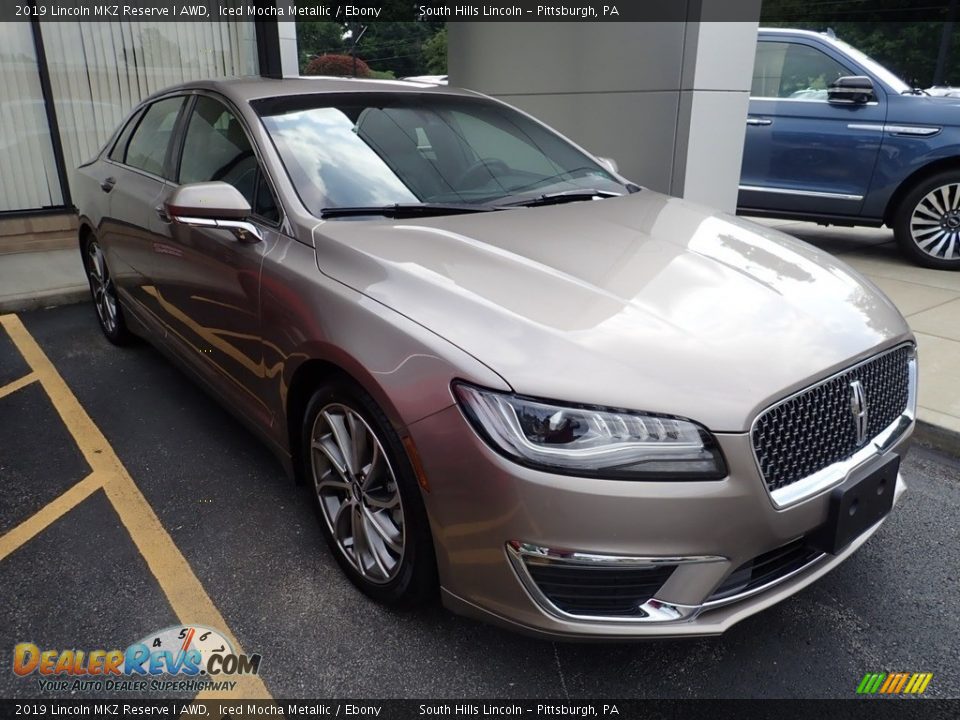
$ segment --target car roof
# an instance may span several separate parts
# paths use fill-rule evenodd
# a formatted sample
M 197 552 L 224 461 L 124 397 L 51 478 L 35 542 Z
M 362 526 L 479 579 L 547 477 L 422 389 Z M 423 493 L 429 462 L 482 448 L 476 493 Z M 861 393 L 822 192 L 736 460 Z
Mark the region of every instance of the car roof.
M 403 80 L 375 80 L 341 77 L 309 76 L 278 79 L 255 77 L 230 78 L 188 82 L 165 89 L 154 96 L 185 90 L 205 89 L 215 91 L 236 102 L 247 102 L 261 98 L 327 93 L 361 92 L 394 93 L 425 93 L 455 95 L 477 95 L 471 91 L 428 83 Z
M 759 35 L 771 34 L 786 35 L 800 37 L 815 38 L 823 40 L 825 39 L 830 40 L 830 36 L 823 32 L 800 29 L 773 27 L 762 27 L 757 30 Z

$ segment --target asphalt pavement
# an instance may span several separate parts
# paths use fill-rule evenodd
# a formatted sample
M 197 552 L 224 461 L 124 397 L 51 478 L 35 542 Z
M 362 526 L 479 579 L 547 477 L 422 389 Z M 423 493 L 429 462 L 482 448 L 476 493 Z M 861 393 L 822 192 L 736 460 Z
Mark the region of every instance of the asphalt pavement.
M 851 698 L 866 672 L 930 672 L 934 676 L 923 698 L 960 697 L 960 461 L 916 445 L 901 467 L 910 491 L 880 531 L 839 569 L 787 601 L 745 621 L 718 638 L 615 644 L 554 643 L 525 637 L 456 616 L 438 606 L 411 612 L 388 611 L 365 598 L 343 577 L 323 541 L 305 490 L 289 481 L 272 455 L 241 425 L 150 345 L 116 349 L 101 336 L 90 304 L 27 312 L 19 318 L 111 447 L 244 650 L 262 654 L 261 677 L 273 697 L 580 698 Z M 52 648 L 122 648 L 146 634 L 179 622 L 167 588 L 144 561 L 133 529 L 104 491 L 96 490 L 33 537 L 0 558 L 0 697 L 43 697 L 34 680 L 11 673 L 11 647 L 25 641 Z M 24 522 L 91 472 L 64 427 L 53 400 L 35 382 L 0 396 L 0 536 Z M 30 371 L 0 329 L 0 387 Z

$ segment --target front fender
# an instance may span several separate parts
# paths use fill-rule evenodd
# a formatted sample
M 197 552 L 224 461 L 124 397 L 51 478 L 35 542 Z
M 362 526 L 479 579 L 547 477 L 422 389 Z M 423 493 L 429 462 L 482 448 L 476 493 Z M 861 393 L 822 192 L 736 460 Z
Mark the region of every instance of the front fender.
M 939 126 L 926 122 L 918 123 L 887 123 L 870 190 L 863 207 L 862 214 L 867 217 L 884 220 L 898 198 L 920 178 L 932 173 L 956 166 L 960 173 L 960 127 L 944 126 L 934 135 L 926 137 L 892 133 L 889 128 L 903 126 L 921 128 Z
M 318 271 L 313 248 L 286 238 L 265 257 L 261 281 L 261 311 L 264 348 L 268 357 L 266 379 L 269 404 L 279 420 L 276 439 L 283 447 L 288 445 L 287 411 L 292 401 L 289 393 L 306 363 L 337 368 L 355 380 L 375 399 L 398 430 L 453 404 L 449 381 L 456 377 L 497 389 L 510 390 L 505 381 L 485 365 L 441 337 L 377 301 Z

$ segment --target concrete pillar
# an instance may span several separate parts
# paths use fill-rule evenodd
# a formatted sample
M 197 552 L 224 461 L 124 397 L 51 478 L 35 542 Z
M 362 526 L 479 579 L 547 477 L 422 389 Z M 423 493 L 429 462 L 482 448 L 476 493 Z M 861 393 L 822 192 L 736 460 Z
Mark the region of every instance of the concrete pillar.
M 700 22 L 710 9 L 716 18 L 718 0 L 690 0 L 689 22 L 613 23 L 449 22 L 449 84 L 471 88 L 500 98 L 539 117 L 593 153 L 614 158 L 625 176 L 645 186 L 733 212 L 735 208 L 758 22 Z M 742 0 L 752 8 L 759 20 L 760 0 Z

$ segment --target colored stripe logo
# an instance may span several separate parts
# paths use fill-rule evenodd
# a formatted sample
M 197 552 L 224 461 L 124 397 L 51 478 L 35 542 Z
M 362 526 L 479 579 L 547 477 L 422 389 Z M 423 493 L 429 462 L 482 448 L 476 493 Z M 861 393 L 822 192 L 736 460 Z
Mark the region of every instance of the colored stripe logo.
M 857 694 L 923 694 L 933 677 L 933 673 L 866 673 L 856 690 Z

